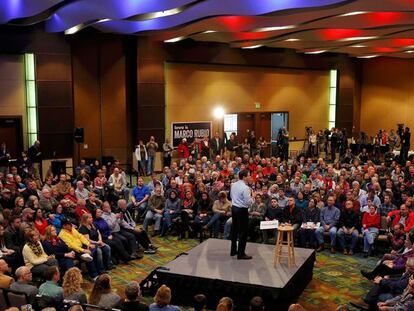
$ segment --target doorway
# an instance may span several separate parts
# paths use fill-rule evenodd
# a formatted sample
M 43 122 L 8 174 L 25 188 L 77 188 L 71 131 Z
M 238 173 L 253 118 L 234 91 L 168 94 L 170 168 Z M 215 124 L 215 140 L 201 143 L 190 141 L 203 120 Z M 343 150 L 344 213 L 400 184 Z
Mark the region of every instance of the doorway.
M 277 141 L 278 133 L 281 128 L 284 128 L 288 130 L 288 121 L 289 113 L 287 112 L 276 112 L 271 114 L 271 145 L 272 155 L 275 155 L 277 152 Z
M 4 141 L 12 159 L 20 157 L 23 150 L 23 146 L 22 123 L 22 118 L 17 116 L 15 117 L 10 117 L 0 116 L 0 143 Z

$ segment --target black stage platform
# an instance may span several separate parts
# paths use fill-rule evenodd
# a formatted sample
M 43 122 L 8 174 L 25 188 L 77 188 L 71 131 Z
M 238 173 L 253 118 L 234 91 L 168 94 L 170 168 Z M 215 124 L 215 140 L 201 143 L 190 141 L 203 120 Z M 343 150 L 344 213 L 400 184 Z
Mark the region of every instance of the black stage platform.
M 217 239 L 209 239 L 186 253 L 178 257 L 163 267 L 157 269 L 153 272 L 159 284 L 166 284 L 172 289 L 173 303 L 179 305 L 191 305 L 193 295 L 201 293 L 207 294 L 210 309 L 215 309 L 219 299 L 224 296 L 229 296 L 239 305 L 245 305 L 256 295 L 261 296 L 266 302 L 268 306 L 276 306 L 278 310 L 286 310 L 289 304 L 296 300 L 312 279 L 315 256 L 315 250 L 295 248 L 296 258 L 296 266 L 289 269 L 285 258 L 277 268 L 273 268 L 274 245 L 269 245 L 253 243 L 248 243 L 246 252 L 253 256 L 253 260 L 238 260 L 234 257 L 230 257 L 230 241 Z M 273 308 L 269 310 L 277 310 Z

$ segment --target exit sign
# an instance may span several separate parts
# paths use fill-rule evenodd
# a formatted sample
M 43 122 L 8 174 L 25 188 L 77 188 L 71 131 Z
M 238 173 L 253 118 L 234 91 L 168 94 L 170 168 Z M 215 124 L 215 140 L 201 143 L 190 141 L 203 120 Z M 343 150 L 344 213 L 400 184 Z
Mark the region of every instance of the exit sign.
M 255 103 L 255 108 L 258 109 L 262 108 L 261 107 L 261 104 L 258 102 Z

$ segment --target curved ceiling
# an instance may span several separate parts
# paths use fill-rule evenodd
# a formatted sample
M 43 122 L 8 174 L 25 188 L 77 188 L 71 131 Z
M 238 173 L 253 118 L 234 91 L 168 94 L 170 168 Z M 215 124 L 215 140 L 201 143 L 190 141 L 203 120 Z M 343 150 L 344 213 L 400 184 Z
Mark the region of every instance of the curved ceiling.
M 103 32 L 144 35 L 151 35 L 155 39 L 173 43 L 188 38 L 198 41 L 225 42 L 236 48 L 256 48 L 265 47 L 294 49 L 300 52 L 315 54 L 334 52 L 360 57 L 388 56 L 406 58 L 414 57 L 414 0 L 408 0 L 264 0 L 165 0 L 161 1 L 147 0 L 3 0 L 0 9 L 0 24 L 27 26 L 44 21 L 47 32 L 64 32 L 69 35 L 88 27 L 93 27 Z

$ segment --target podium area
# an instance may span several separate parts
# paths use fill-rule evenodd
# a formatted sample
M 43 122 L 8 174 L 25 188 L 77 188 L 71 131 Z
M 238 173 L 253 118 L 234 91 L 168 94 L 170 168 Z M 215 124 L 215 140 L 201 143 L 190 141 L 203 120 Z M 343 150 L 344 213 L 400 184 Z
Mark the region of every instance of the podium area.
M 253 260 L 238 260 L 234 257 L 230 257 L 230 240 L 209 239 L 165 265 L 156 269 L 154 275 L 159 284 L 165 284 L 171 288 L 173 295 L 173 303 L 179 305 L 192 305 L 192 297 L 196 294 L 203 293 L 208 296 L 209 308 L 215 308 L 219 299 L 225 296 L 230 296 L 238 305 L 247 305 L 251 298 L 255 296 L 261 296 L 269 306 L 277 304 L 279 310 L 287 310 L 288 306 L 298 298 L 312 279 L 315 259 L 315 251 L 310 249 L 295 248 L 295 254 L 296 264 L 289 267 L 288 263 L 284 260 L 274 268 L 274 259 L 275 245 L 252 243 L 247 244 L 246 253 L 253 256 Z

